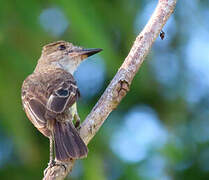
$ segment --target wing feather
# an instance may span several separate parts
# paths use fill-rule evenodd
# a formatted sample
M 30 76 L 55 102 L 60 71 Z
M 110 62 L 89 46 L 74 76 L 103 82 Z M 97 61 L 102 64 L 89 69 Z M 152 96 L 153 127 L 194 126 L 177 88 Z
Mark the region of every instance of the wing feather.
M 49 120 L 56 118 L 57 114 L 61 114 L 68 109 L 73 105 L 80 95 L 79 91 L 76 85 L 76 83 L 72 75 L 62 70 L 51 70 L 41 73 L 34 73 L 27 78 L 24 82 L 22 88 L 22 99 L 25 111 L 27 115 L 33 124 L 38 128 L 46 126 L 48 118 Z
M 66 114 L 68 113 L 65 113 L 76 101 L 80 95 L 80 94 L 73 76 L 69 73 L 60 69 L 56 70 L 58 69 L 48 70 L 46 72 L 38 73 L 34 73 L 27 78 L 24 82 L 22 88 L 22 100 L 25 111 L 29 119 L 40 132 L 49 138 L 53 134 L 55 145 L 56 159 L 64 161 L 68 161 L 71 159 L 76 159 L 86 157 L 88 152 L 88 149 L 83 141 L 80 137 L 72 122 L 64 122 L 59 120 L 65 120 Z
M 46 106 L 48 110 L 53 112 L 56 113 L 61 113 L 63 112 L 75 103 L 78 98 L 79 92 L 77 86 L 76 86 L 71 82 L 66 83 L 65 81 L 65 83 L 61 83 L 60 86 L 59 85 L 50 96 L 47 102 L 47 104 Z M 67 84 L 67 88 L 66 86 Z

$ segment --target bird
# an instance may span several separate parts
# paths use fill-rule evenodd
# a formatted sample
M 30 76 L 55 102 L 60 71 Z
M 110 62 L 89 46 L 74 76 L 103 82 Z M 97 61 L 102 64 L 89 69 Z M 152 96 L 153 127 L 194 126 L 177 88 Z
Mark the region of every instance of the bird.
M 46 45 L 42 48 L 42 52 L 33 73 L 28 76 L 24 81 L 22 85 L 21 97 L 24 110 L 28 118 L 37 129 L 45 136 L 49 138 L 50 142 L 50 150 L 49 165 L 53 165 L 55 161 L 68 162 L 73 159 L 78 159 L 85 158 L 88 153 L 88 149 L 84 142 L 80 136 L 78 131 L 80 124 L 80 118 L 77 111 L 76 102 L 80 96 L 80 92 L 77 86 L 73 75 L 82 61 L 89 57 L 103 50 L 99 48 L 92 48 L 88 49 L 78 46 L 74 46 L 72 43 L 64 41 L 58 41 Z M 76 123 L 72 123 L 74 119 Z

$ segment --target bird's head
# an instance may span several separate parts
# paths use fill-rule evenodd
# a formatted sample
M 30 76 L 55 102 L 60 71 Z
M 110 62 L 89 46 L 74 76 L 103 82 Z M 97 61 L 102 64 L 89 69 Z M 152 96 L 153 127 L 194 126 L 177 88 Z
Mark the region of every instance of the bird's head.
M 102 49 L 97 48 L 93 49 L 86 49 L 81 47 L 75 46 L 71 43 L 64 41 L 56 41 L 58 42 L 51 43 L 44 46 L 42 52 L 41 58 L 40 58 L 39 62 L 40 66 L 42 64 L 53 66 L 56 67 L 61 68 L 73 74 L 74 72 L 82 61 L 88 57 L 97 53 L 101 51 Z

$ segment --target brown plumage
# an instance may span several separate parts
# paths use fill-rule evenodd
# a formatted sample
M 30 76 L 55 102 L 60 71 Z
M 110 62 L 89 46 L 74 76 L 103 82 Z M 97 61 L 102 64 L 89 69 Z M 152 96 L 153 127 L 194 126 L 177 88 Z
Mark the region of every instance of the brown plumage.
M 87 147 L 79 135 L 72 122 L 74 116 L 70 110 L 73 104 L 75 104 L 80 95 L 78 88 L 72 74 L 83 59 L 102 50 L 100 49 L 85 49 L 80 47 L 74 46 L 70 43 L 63 41 L 58 41 L 44 46 L 41 57 L 34 72 L 25 79 L 22 86 L 22 100 L 25 111 L 29 119 L 38 130 L 44 135 L 50 139 L 50 142 L 54 141 L 55 146 L 55 156 L 58 161 L 68 161 L 71 159 L 79 159 L 87 156 L 88 151 Z M 52 160 L 51 154 L 53 151 L 50 145 L 50 164 Z
M 58 160 L 65 161 L 69 160 L 71 158 L 81 158 L 86 156 L 88 151 L 84 143 L 73 125 L 71 121 L 66 121 L 66 119 L 71 119 L 69 112 L 69 108 L 75 103 L 78 98 L 80 94 L 73 76 L 69 73 L 60 69 L 50 69 L 42 73 L 33 73 L 24 81 L 22 89 L 22 93 L 23 105 L 26 113 L 30 120 L 33 124 L 41 133 L 50 138 L 51 134 L 54 136 L 56 157 Z

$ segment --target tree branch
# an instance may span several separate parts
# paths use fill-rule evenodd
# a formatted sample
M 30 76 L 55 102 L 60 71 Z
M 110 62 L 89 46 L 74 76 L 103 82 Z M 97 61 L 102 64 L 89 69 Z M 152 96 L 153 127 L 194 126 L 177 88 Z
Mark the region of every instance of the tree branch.
M 108 116 L 118 105 L 122 99 L 127 93 L 133 79 L 136 74 L 149 51 L 153 43 L 158 36 L 164 25 L 174 10 L 177 0 L 159 0 L 156 8 L 150 19 L 145 27 L 141 33 L 137 37 L 128 55 L 119 69 L 115 76 L 111 82 L 108 86 L 103 94 L 90 113 L 82 124 L 80 131 L 80 135 L 86 144 L 88 144 L 92 138 L 93 138 Z M 45 175 L 44 180 L 61 180 L 65 178 L 72 169 L 74 164 L 75 160 L 70 161 L 72 162 L 65 163 L 66 169 L 61 166 L 55 166 L 49 169 Z

